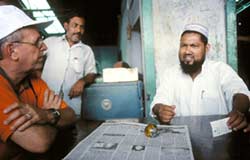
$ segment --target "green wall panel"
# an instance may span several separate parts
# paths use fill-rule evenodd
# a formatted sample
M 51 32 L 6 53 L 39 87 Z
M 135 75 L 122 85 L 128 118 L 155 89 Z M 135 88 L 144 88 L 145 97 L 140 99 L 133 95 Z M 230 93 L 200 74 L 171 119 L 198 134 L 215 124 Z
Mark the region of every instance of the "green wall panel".
M 141 12 L 142 16 L 141 17 L 142 41 L 142 45 L 144 65 L 144 88 L 146 97 L 145 102 L 145 111 L 146 111 L 145 115 L 149 117 L 150 105 L 151 103 L 156 90 L 155 70 L 154 55 L 154 50 L 153 35 L 153 31 L 152 12 L 152 0 L 141 0 Z
M 237 71 L 238 67 L 237 62 L 237 40 L 236 23 L 236 7 L 235 0 L 227 0 L 226 3 L 226 34 L 227 52 L 227 62 L 233 69 Z
M 114 63 L 118 60 L 118 55 L 119 51 L 117 47 L 115 46 L 105 46 L 101 47 L 102 46 L 98 47 L 94 47 L 92 48 L 95 55 L 97 71 L 98 73 L 102 74 L 102 69 L 107 68 L 112 68 Z

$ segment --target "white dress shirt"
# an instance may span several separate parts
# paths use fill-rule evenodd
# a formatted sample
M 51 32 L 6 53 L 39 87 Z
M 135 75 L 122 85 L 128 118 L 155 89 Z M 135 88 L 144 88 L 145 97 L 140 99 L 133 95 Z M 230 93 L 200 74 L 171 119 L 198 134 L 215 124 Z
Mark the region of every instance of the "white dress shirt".
M 202 70 L 200 74 L 193 80 L 189 75 L 184 73 L 179 65 L 177 65 L 166 70 L 166 71 L 160 80 L 159 88 L 157 88 L 156 94 L 151 105 L 151 114 L 153 117 L 152 109 L 155 104 L 160 103 L 168 105 L 176 105 L 176 116 L 203 115 L 228 114 L 232 109 L 232 98 L 235 93 L 242 93 L 249 96 L 249 92 L 247 87 L 243 81 L 231 67 L 226 64 L 222 62 L 218 62 L 206 60 L 202 66 Z
M 44 41 L 48 48 L 47 52 L 47 57 L 42 74 L 42 78 L 46 81 L 50 88 L 55 91 L 56 94 L 59 94 L 61 86 L 63 88 L 64 98 L 68 105 L 74 109 L 77 115 L 80 115 L 81 107 L 81 96 L 70 99 L 68 95 L 71 88 L 74 83 L 89 73 L 96 73 L 95 60 L 94 55 L 92 49 L 88 46 L 80 42 L 70 47 L 64 35 L 60 37 L 49 37 Z

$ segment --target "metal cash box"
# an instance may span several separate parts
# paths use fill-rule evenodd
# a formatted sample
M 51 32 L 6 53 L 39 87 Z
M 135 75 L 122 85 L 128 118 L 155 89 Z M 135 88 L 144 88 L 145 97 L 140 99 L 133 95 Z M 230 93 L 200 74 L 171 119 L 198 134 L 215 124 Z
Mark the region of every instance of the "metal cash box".
M 84 119 L 99 120 L 115 119 L 122 118 L 142 118 L 144 114 L 143 113 L 144 109 L 142 103 L 142 86 L 143 86 L 141 81 L 136 81 L 132 82 L 123 82 L 101 83 L 97 83 L 93 84 L 89 87 L 85 88 L 84 93 L 82 97 L 82 116 Z

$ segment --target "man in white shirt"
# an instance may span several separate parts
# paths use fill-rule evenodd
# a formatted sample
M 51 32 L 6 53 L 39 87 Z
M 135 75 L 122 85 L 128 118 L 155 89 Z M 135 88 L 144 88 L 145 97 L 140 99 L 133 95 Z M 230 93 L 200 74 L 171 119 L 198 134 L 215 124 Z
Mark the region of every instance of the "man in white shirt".
M 67 103 L 74 109 L 75 112 L 79 117 L 81 109 L 81 95 L 83 92 L 85 86 L 94 82 L 96 73 L 95 60 L 94 55 L 92 49 L 88 46 L 81 42 L 81 38 L 84 33 L 85 25 L 85 19 L 81 16 L 76 13 L 73 13 L 68 17 L 64 23 L 64 27 L 66 31 L 66 34 L 60 37 L 49 37 L 44 41 L 48 48 L 47 53 L 47 58 L 45 62 L 44 67 L 42 74 L 42 78 L 46 81 L 50 88 L 54 90 L 56 94 L 60 94 Z
M 199 24 L 187 24 L 180 38 L 179 58 L 180 64 L 167 69 L 160 80 L 160 83 L 155 96 L 151 105 L 151 115 L 157 117 L 160 122 L 169 123 L 174 116 L 206 115 L 229 114 L 228 126 L 235 129 L 235 130 L 244 128 L 247 124 L 245 115 L 248 111 L 250 102 L 248 97 L 249 93 L 247 87 L 242 80 L 233 69 L 223 62 L 217 62 L 209 60 L 205 58 L 210 46 L 208 43 L 208 32 L 207 28 Z

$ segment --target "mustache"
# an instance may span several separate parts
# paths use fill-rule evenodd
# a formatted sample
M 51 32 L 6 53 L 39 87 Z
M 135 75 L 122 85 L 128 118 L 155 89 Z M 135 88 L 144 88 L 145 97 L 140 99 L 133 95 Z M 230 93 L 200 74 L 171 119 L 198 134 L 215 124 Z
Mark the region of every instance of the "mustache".
M 82 34 L 79 32 L 75 33 L 72 34 L 75 35 L 81 36 Z

